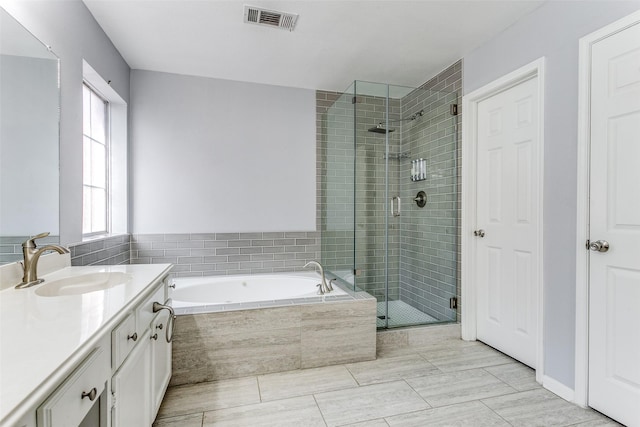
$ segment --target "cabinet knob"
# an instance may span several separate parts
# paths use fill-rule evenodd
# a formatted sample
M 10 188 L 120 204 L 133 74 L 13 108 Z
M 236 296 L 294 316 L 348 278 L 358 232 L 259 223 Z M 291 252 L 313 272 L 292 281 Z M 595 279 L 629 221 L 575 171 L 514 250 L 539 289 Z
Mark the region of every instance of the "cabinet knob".
M 135 332 L 131 335 L 129 335 L 127 336 L 127 340 L 131 339 L 135 342 L 136 340 L 137 342 L 138 336 L 137 332 Z
M 156 325 L 156 328 L 161 330 L 163 329 L 163 325 L 162 323 L 158 325 Z
M 97 396 L 97 390 L 94 386 L 89 392 L 82 392 L 81 397 L 83 399 L 87 397 L 91 400 L 89 401 L 94 401 Z
M 151 339 L 156 340 L 158 339 L 158 334 L 156 333 L 150 337 Z

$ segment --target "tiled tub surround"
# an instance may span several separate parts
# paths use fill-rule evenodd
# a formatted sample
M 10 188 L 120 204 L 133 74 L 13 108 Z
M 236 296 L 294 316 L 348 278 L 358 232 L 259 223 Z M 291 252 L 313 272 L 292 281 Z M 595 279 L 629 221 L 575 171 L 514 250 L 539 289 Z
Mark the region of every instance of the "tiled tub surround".
M 274 307 L 254 308 L 243 308 L 254 306 L 238 304 L 216 308 L 223 311 L 178 315 L 173 344 L 173 375 L 170 384 L 177 385 L 308 368 L 376 359 L 376 299 L 365 293 L 351 293 L 341 297 L 309 298 L 302 301 L 287 300 L 266 302 Z M 202 307 L 201 311 L 213 311 L 212 307 Z
M 294 271 L 301 271 L 306 262 L 320 259 L 319 232 L 258 232 L 254 233 L 202 233 L 180 234 L 134 234 L 131 238 L 131 264 L 173 263 L 172 277 L 185 277 L 223 275 L 272 273 Z

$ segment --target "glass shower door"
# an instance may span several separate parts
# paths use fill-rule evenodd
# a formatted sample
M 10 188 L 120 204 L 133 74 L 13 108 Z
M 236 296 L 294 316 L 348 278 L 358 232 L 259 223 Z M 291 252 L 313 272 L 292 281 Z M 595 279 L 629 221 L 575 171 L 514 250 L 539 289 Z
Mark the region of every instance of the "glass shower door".
M 323 175 L 321 197 L 322 262 L 326 268 L 355 290 L 363 290 L 376 297 L 378 304 L 378 327 L 386 328 L 456 320 L 456 309 L 450 307 L 450 300 L 455 301 L 457 290 L 458 207 L 457 118 L 451 112 L 451 105 L 456 102 L 457 94 L 374 83 L 355 81 L 346 91 L 335 98 L 320 122 L 319 131 L 325 144 L 320 152 Z M 420 206 L 415 199 L 425 201 Z M 414 169 L 418 163 L 419 173 Z
M 355 186 L 354 115 L 352 103 L 354 88 L 353 84 L 340 95 L 335 98 L 319 122 L 318 131 L 324 142 L 320 154 L 321 167 L 324 172 L 324 178 L 321 182 L 320 217 L 320 227 L 322 231 L 321 246 L 321 258 L 324 269 L 336 276 L 345 285 L 355 290 L 354 267 L 355 263 L 354 254 L 355 246 L 354 229 L 355 217 L 354 202 Z

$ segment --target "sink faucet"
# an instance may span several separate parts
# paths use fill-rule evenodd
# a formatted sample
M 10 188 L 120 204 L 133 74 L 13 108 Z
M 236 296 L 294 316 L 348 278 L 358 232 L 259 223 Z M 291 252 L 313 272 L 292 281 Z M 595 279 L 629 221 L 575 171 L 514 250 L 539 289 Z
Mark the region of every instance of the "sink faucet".
M 310 261 L 304 265 L 304 269 L 305 268 L 311 265 L 311 266 L 315 266 L 320 269 L 321 279 L 321 284 L 317 285 L 319 286 L 318 294 L 322 295 L 330 292 L 334 290 L 330 282 L 328 283 L 326 280 L 323 267 L 319 262 L 315 261 Z
M 35 240 L 46 237 L 51 233 L 46 232 L 35 236 L 29 239 L 22 244 L 24 261 L 23 260 L 24 273 L 22 282 L 15 287 L 16 289 L 20 289 L 29 287 L 43 282 L 45 279 L 37 279 L 37 266 L 40 256 L 47 251 L 55 251 L 61 254 L 69 253 L 69 250 L 61 246 L 51 244 L 38 248 L 36 247 Z

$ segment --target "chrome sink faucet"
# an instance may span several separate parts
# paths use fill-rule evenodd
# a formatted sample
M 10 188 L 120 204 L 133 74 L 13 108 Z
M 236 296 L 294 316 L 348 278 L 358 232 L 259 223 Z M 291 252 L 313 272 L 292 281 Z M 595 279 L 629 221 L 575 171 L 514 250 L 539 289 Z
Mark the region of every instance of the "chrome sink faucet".
M 321 283 L 317 286 L 319 287 L 318 294 L 321 295 L 333 291 L 333 288 L 330 282 L 327 282 L 322 265 L 316 261 L 310 261 L 304 265 L 304 268 L 311 266 L 315 266 L 319 268 L 321 276 Z
M 69 250 L 61 246 L 52 244 L 44 246 L 40 248 L 36 248 L 35 240 L 46 237 L 51 233 L 46 232 L 37 235 L 29 239 L 22 244 L 23 252 L 23 263 L 24 273 L 22 282 L 15 287 L 16 289 L 20 289 L 29 287 L 43 282 L 45 279 L 37 279 L 37 266 L 40 256 L 47 251 L 55 251 L 61 254 L 69 253 Z

